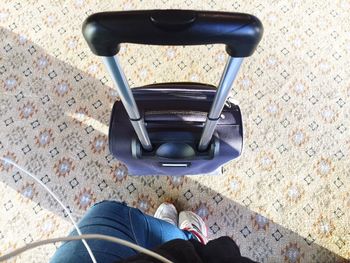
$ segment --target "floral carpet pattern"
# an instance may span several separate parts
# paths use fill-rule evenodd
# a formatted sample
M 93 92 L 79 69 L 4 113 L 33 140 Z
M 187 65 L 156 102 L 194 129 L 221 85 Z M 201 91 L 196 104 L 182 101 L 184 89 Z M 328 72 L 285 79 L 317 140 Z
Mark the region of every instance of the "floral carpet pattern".
M 230 235 L 241 248 L 242 254 L 260 262 L 348 262 L 350 255 L 350 6 L 349 0 L 321 1 L 281 0 L 277 1 L 159 0 L 76 1 L 34 0 L 27 1 L 3 0 L 0 4 L 0 156 L 11 159 L 35 175 L 59 196 L 78 220 L 93 203 L 106 199 L 121 200 L 150 214 L 164 201 L 173 201 L 179 209 L 188 209 L 196 212 L 207 222 L 211 238 L 223 235 Z M 144 9 L 169 8 L 230 11 L 251 13 L 260 18 L 264 25 L 264 36 L 254 55 L 246 59 L 232 90 L 232 96 L 239 102 L 243 114 L 245 148 L 241 157 L 225 165 L 223 175 L 214 176 L 162 177 L 136 177 L 128 175 L 127 168 L 109 154 L 107 138 L 109 118 L 113 102 L 119 98 L 109 77 L 99 58 L 93 55 L 86 45 L 81 32 L 82 22 L 88 15 L 98 11 Z M 35 240 L 66 235 L 72 227 L 61 207 L 39 185 L 8 163 L 0 161 L 0 255 Z M 223 46 L 166 47 L 123 45 L 120 58 L 131 86 L 168 81 L 195 81 L 217 84 L 227 57 Z M 59 244 L 37 248 L 16 258 L 10 262 L 47 262 Z

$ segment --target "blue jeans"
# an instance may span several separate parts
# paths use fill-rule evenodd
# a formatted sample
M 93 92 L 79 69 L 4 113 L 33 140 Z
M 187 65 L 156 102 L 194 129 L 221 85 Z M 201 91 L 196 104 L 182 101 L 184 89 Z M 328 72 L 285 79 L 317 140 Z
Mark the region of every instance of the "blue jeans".
M 105 201 L 93 205 L 84 216 L 79 223 L 79 227 L 83 234 L 102 234 L 120 238 L 137 244 L 146 248 L 151 249 L 173 239 L 182 239 L 187 240 L 195 238 L 191 233 L 181 230 L 177 227 L 167 222 L 144 214 L 138 209 L 132 208 L 123 203 L 112 201 Z M 105 263 L 114 262 L 137 254 L 138 252 L 128 247 L 101 240 L 87 240 L 87 241 L 96 259 L 100 263 Z M 60 246 L 50 261 L 51 263 L 74 262 L 92 262 L 85 247 L 81 241 L 69 241 Z M 76 229 L 69 234 L 77 236 Z

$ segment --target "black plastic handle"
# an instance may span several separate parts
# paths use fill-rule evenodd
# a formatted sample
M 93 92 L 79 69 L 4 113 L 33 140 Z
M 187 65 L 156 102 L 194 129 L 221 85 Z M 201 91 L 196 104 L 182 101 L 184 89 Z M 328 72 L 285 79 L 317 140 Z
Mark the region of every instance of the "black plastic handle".
M 245 57 L 249 56 L 253 53 L 261 38 L 263 33 L 263 27 L 259 19 L 252 15 L 240 13 L 184 10 L 142 10 L 140 11 L 131 11 L 109 12 L 97 13 L 90 16 L 84 21 L 83 28 L 83 34 L 92 52 L 100 56 L 113 56 L 117 54 L 121 43 L 150 44 L 155 45 L 189 45 L 212 44 L 226 44 L 226 50 L 229 55 L 233 57 Z

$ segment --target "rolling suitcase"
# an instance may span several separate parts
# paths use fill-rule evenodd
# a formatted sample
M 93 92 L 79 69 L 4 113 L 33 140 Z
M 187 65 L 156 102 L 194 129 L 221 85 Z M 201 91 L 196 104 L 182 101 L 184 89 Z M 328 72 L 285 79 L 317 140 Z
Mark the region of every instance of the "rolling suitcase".
M 142 10 L 138 11 L 106 12 L 93 14 L 86 19 L 83 25 L 83 34 L 92 52 L 102 58 L 115 84 L 121 100 L 116 101 L 112 111 L 109 130 L 109 149 L 117 159 L 125 163 L 131 175 L 174 175 L 207 174 L 213 172 L 229 161 L 241 155 L 243 140 L 243 129 L 240 108 L 227 100 L 232 85 L 244 57 L 251 56 L 262 37 L 263 30 L 261 22 L 255 16 L 239 13 L 181 10 Z M 219 84 L 218 88 L 207 84 L 187 82 L 154 84 L 130 89 L 118 61 L 117 55 L 121 43 L 130 43 L 160 45 L 191 45 L 224 43 L 229 57 Z

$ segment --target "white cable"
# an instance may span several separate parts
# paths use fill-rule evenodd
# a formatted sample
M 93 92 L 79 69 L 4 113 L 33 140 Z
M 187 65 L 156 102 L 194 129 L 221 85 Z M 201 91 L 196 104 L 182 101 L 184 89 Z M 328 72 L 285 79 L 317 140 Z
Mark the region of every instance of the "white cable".
M 4 157 L 0 157 L 0 159 L 14 166 L 21 171 L 28 175 L 32 178 L 43 187 L 61 206 L 67 214 L 69 218 L 73 224 L 76 230 L 79 235 L 83 235 L 82 234 L 70 211 L 67 208 L 53 192 L 40 180 L 28 171 L 27 171 L 20 166 L 16 163 L 9 159 Z M 97 262 L 91 250 L 91 249 L 87 243 L 83 238 L 82 241 L 88 252 L 90 256 L 93 263 L 97 263 Z
M 167 263 L 173 263 L 173 262 L 158 254 L 152 251 L 125 240 L 110 236 L 106 235 L 94 234 L 85 234 L 83 235 L 75 236 L 61 237 L 43 240 L 33 242 L 0 257 L 0 262 L 7 260 L 17 255 L 26 251 L 42 245 L 59 242 L 66 241 L 78 240 L 93 239 L 98 239 L 108 241 L 119 244 L 127 246 L 133 249 L 157 259 L 162 262 Z

